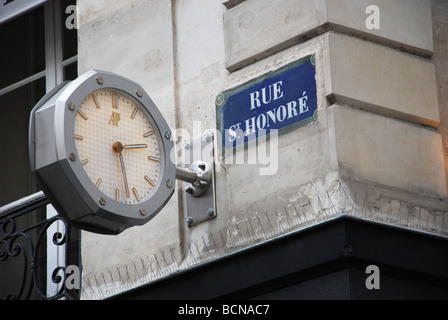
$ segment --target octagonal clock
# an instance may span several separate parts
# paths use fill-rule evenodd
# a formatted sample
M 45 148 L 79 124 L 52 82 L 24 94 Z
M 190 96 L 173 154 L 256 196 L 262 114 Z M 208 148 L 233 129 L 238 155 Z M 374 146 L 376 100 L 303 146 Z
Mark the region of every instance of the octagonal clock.
M 47 196 L 60 214 L 72 224 L 83 229 L 103 234 L 117 234 L 131 226 L 144 224 L 155 216 L 172 196 L 176 169 L 170 158 L 170 153 L 175 144 L 170 140 L 171 132 L 161 113 L 145 91 L 137 84 L 123 77 L 103 71 L 90 70 L 72 82 L 62 84 L 46 95 L 31 112 L 30 127 L 30 158 L 31 168 Z

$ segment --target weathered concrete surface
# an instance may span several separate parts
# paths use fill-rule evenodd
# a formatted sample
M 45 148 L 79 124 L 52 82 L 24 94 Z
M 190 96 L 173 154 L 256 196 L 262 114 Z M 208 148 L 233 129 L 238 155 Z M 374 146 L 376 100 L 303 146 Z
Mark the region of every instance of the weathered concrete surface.
M 268 0 L 260 0 L 256 1 L 246 1 L 224 13 L 224 31 L 226 50 L 226 65 L 229 70 L 233 71 L 300 42 L 317 34 L 316 29 L 326 23 L 326 14 L 325 1 L 291 0 L 281 0 L 273 2 Z
M 435 66 L 436 82 L 436 87 L 438 94 L 438 98 L 440 117 L 440 123 L 438 130 L 442 136 L 444 163 L 445 161 L 445 175 L 448 184 L 448 1 L 440 0 L 432 0 L 433 27 L 434 47 L 434 53 L 432 60 Z
M 78 68 L 79 75 L 92 68 L 114 72 L 134 80 L 141 84 L 153 97 L 157 93 L 174 87 L 173 38 L 171 15 L 171 4 L 167 1 L 148 1 L 141 0 L 129 2 L 125 6 L 119 1 L 105 3 L 88 1 L 79 1 L 81 16 L 78 34 L 79 41 L 78 50 L 78 56 L 83 58 L 79 59 Z M 162 114 L 167 118 L 169 125 L 174 125 L 174 108 L 172 99 L 160 107 Z M 87 17 L 83 18 L 82 12 L 86 13 Z M 174 92 L 170 92 L 171 98 Z
M 429 0 L 382 0 L 378 1 L 364 0 L 326 0 L 327 8 L 328 22 L 333 25 L 332 29 L 348 34 L 352 33 L 357 36 L 400 49 L 417 53 L 420 55 L 431 55 L 433 51 L 433 46 L 431 16 L 431 8 Z M 368 29 L 366 26 L 366 20 L 373 12 L 366 13 L 366 9 L 371 5 L 376 5 L 379 10 L 379 29 Z
M 274 2 L 267 0 L 248 0 L 228 10 L 224 16 L 224 30 L 226 49 L 226 66 L 228 70 L 233 71 L 254 62 L 329 30 L 333 30 L 365 38 L 397 48 L 427 56 L 431 55 L 433 48 L 430 0 L 396 0 L 392 1 L 384 0 L 374 2 L 380 10 L 380 29 L 370 29 L 366 27 L 366 20 L 369 16 L 365 9 L 373 3 L 369 0 L 279 0 Z
M 435 68 L 432 62 L 383 46 L 344 35 L 330 33 L 329 40 L 329 59 L 326 80 L 326 94 L 332 102 L 336 101 L 347 104 L 391 117 L 435 127 L 439 125 L 439 114 L 435 76 Z
M 369 182 L 409 191 L 417 194 L 440 199 L 446 199 L 447 191 L 442 152 L 441 136 L 436 131 L 379 115 L 340 105 L 333 105 L 333 111 L 336 149 L 339 168 L 341 175 L 353 180 Z
M 448 233 L 446 198 L 446 176 L 444 171 L 442 142 L 446 112 L 437 110 L 436 83 L 443 86 L 445 74 L 439 66 L 446 62 L 446 54 L 437 55 L 437 47 L 443 40 L 435 41 L 434 66 L 429 58 L 433 49 L 432 38 L 428 36 L 428 0 L 379 1 L 381 12 L 381 30 L 367 30 L 365 26 L 367 0 L 293 0 L 169 1 L 151 0 L 105 1 L 79 0 L 80 13 L 79 48 L 79 72 L 97 68 L 120 73 L 142 84 L 177 134 L 177 152 L 181 152 L 183 140 L 198 138 L 204 130 L 216 127 L 215 98 L 219 93 L 266 74 L 310 54 L 315 54 L 318 107 L 317 120 L 305 126 L 297 126 L 282 131 L 278 138 L 278 153 L 270 161 L 277 161 L 277 171 L 271 175 L 259 175 L 266 164 L 226 164 L 222 158 L 215 165 L 217 217 L 192 228 L 186 226 L 185 192 L 179 192 L 180 182 L 172 199 L 160 214 L 145 226 L 132 228 L 116 238 L 83 233 L 82 240 L 84 287 L 95 298 L 118 292 L 233 251 L 239 248 L 317 223 L 341 214 L 348 214 L 440 234 Z M 237 152 L 246 159 L 256 146 Z M 439 91 L 439 103 L 445 105 L 443 91 Z M 443 15 L 439 27 L 442 40 Z

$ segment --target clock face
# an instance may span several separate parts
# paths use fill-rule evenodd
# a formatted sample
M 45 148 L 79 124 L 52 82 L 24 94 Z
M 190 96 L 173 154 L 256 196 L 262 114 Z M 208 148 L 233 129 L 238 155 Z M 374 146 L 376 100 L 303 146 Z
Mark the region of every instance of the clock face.
M 121 91 L 107 88 L 93 91 L 83 100 L 78 109 L 75 119 L 73 137 L 78 155 L 78 159 L 90 180 L 104 195 L 117 202 L 127 204 L 137 204 L 146 200 L 154 193 L 160 183 L 162 156 L 160 137 L 153 120 L 140 103 L 134 98 Z

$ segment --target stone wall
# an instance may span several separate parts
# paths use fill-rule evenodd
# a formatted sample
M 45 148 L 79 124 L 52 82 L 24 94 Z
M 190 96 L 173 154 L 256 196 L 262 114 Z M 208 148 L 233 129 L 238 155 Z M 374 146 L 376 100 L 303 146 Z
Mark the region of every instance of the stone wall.
M 92 68 L 116 72 L 141 84 L 150 95 L 173 129 L 178 129 L 176 138 L 177 154 L 181 155 L 184 142 L 216 128 L 215 98 L 220 93 L 276 70 L 307 55 L 315 54 L 318 111 L 316 120 L 302 126 L 296 126 L 280 131 L 269 160 L 278 168 L 274 174 L 260 175 L 266 163 L 236 164 L 215 159 L 216 207 L 217 217 L 192 227 L 186 225 L 186 195 L 179 181 L 174 196 L 158 216 L 144 226 L 132 228 L 117 236 L 104 236 L 82 232 L 83 297 L 87 299 L 108 296 L 254 244 L 345 214 L 421 230 L 441 235 L 448 235 L 446 159 L 446 77 L 439 71 L 446 62 L 446 34 L 438 30 L 447 26 L 437 12 L 447 10 L 444 1 L 416 0 L 378 1 L 380 29 L 369 29 L 366 25 L 368 0 L 229 0 L 171 0 L 98 1 L 78 0 L 79 30 L 79 74 Z M 247 157 L 258 145 L 250 145 L 237 152 Z

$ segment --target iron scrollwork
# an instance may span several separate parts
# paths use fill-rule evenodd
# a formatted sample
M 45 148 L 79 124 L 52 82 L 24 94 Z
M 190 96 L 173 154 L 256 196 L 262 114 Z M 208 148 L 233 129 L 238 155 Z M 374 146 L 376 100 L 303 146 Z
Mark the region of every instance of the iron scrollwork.
M 68 240 L 70 236 L 71 229 L 61 216 L 57 215 L 50 218 L 39 221 L 32 225 L 28 225 L 20 227 L 17 222 L 19 218 L 36 210 L 47 205 L 49 202 L 43 194 L 44 193 L 38 193 L 34 200 L 23 205 L 13 206 L 13 209 L 0 207 L 0 264 L 11 262 L 15 264 L 15 266 L 20 265 L 21 278 L 16 276 L 13 282 L 17 282 L 17 289 L 0 296 L 0 300 L 18 300 L 41 299 L 49 300 L 62 299 L 77 299 L 77 293 L 72 290 L 67 290 L 65 283 L 67 276 L 65 272 L 68 260 Z M 48 280 L 46 275 L 47 271 L 46 255 L 48 250 L 47 238 L 51 236 L 54 249 L 65 247 L 64 265 L 59 265 L 54 268 L 51 276 L 51 280 L 57 290 L 54 292 L 48 292 L 47 287 Z M 50 235 L 49 232 L 50 227 L 57 223 L 59 224 L 59 230 Z M 9 276 L 2 273 L 1 277 L 5 279 Z M 15 276 L 19 270 L 14 270 Z

